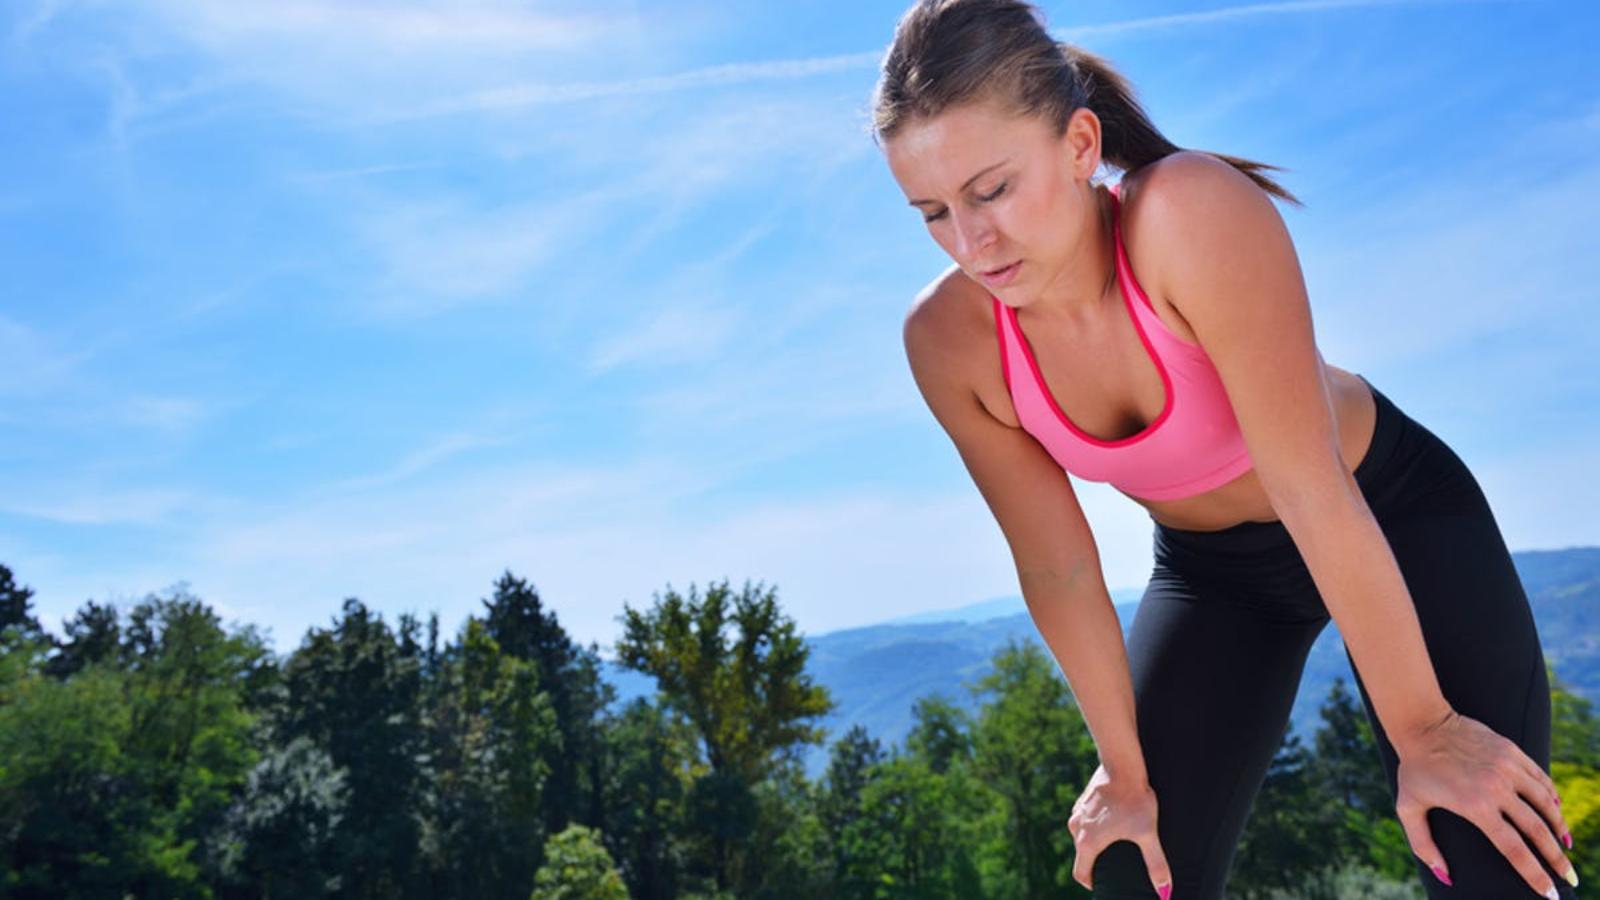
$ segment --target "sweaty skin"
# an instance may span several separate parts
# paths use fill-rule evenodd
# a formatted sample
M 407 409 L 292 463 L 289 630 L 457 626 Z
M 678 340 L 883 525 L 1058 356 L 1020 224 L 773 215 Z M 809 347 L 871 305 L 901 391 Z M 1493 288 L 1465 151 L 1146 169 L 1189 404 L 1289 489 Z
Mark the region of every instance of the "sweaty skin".
M 1070 419 L 1095 436 L 1109 441 L 1138 433 L 1161 412 L 1165 400 L 1158 370 L 1139 338 L 1116 279 L 1112 279 L 1094 312 L 1071 322 L 1034 319 L 1030 308 L 1017 313 L 1054 398 Z M 1002 375 L 989 290 L 953 265 L 940 276 L 940 287 L 929 300 L 961 327 L 945 332 L 958 335 L 961 345 L 952 356 L 966 372 L 968 383 L 990 415 L 1011 428 L 1021 428 Z M 1124 494 L 1148 510 L 1155 521 L 1173 528 L 1202 531 L 1220 530 L 1245 521 L 1270 522 L 1279 519 L 1253 468 L 1231 482 L 1190 497 L 1159 502 Z M 1365 384 L 1355 374 L 1323 361 L 1323 373 L 1332 398 L 1342 457 L 1347 469 L 1353 472 L 1369 447 L 1376 422 L 1376 403 Z M 1160 320 L 1177 335 L 1193 342 L 1198 339 L 1179 311 L 1156 285 L 1160 260 L 1140 251 L 1137 226 L 1140 171 L 1123 178 L 1126 246 L 1132 268 Z M 1102 186 L 1097 193 L 1109 216 L 1110 197 Z

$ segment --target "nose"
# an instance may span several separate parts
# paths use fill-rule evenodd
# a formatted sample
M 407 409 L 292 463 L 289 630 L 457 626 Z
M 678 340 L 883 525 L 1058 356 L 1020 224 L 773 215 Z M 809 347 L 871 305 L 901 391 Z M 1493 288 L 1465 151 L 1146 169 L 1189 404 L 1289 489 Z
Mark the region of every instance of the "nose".
M 952 217 L 955 235 L 955 249 L 958 260 L 971 261 L 995 241 L 995 230 L 986 216 L 974 213 L 958 215 L 952 210 Z

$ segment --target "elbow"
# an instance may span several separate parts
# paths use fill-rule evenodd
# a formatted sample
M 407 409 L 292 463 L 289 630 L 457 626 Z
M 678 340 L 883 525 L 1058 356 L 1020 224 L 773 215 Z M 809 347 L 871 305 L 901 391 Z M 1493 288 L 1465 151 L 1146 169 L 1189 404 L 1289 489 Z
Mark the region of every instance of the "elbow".
M 1358 483 L 1336 455 L 1331 462 L 1313 467 L 1300 467 L 1272 474 L 1261 472 L 1257 474 L 1275 513 L 1291 531 L 1297 522 L 1322 519 L 1355 509 L 1365 509 L 1366 503 Z

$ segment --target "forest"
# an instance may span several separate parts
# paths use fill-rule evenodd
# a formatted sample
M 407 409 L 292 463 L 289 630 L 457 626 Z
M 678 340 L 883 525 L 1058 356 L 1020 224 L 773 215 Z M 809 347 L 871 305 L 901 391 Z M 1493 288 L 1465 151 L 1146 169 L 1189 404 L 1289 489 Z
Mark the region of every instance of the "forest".
M 442 634 L 438 615 L 385 617 L 355 597 L 281 654 L 250 624 L 228 623 L 183 585 L 123 606 L 86 601 L 54 634 L 37 621 L 31 590 L 0 565 L 0 895 L 7 897 L 299 898 L 303 897 L 642 898 L 1040 898 L 1089 896 L 1071 877 L 1070 807 L 1098 763 L 1094 744 L 1056 663 L 1035 645 L 1011 644 L 969 688 L 980 701 L 975 715 L 935 693 L 916 699 L 911 734 L 890 746 L 858 725 L 835 735 L 816 725 L 834 703 L 807 672 L 807 644 L 769 586 L 722 582 L 658 592 L 649 608 L 624 607 L 612 658 L 657 682 L 655 696 L 619 705 L 598 645 L 576 644 L 530 581 L 505 571 L 455 634 Z M 1412 855 L 1397 822 L 1361 701 L 1340 680 L 1323 700 L 1314 740 L 1284 739 L 1234 859 L 1229 895 L 1243 899 L 1422 897 Z M 1552 673 L 1553 773 L 1576 844 L 1570 854 L 1581 875 L 1600 881 L 1600 719 Z M 829 748 L 825 775 L 809 780 L 799 758 L 812 745 Z

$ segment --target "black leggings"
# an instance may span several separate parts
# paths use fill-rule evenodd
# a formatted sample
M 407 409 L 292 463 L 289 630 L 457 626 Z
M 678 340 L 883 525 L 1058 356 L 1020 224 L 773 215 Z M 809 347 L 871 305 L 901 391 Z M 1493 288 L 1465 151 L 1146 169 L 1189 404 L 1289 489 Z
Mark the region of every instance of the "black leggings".
M 1309 649 L 1331 618 L 1296 546 L 1281 522 L 1247 522 L 1218 531 L 1191 531 L 1155 525 L 1155 567 L 1129 633 L 1128 650 L 1143 755 L 1159 805 L 1158 834 L 1173 872 L 1173 900 L 1220 899 L 1246 818 L 1286 729 Z M 1425 643 L 1446 700 L 1461 714 L 1483 721 L 1549 770 L 1551 705 L 1544 660 L 1526 595 L 1485 497 L 1470 471 L 1446 444 L 1372 388 L 1377 407 L 1375 435 L 1354 475 L 1397 560 L 1420 620 Z M 1435 841 L 1444 855 L 1454 887 L 1441 884 L 1422 861 L 1414 858 L 1428 898 L 1540 898 L 1475 824 L 1437 807 L 1426 814 Z M 1101 851 L 1092 871 L 1095 898 L 1156 898 L 1137 844 L 1118 840 Z M 1378 743 L 1392 799 L 1396 788 L 1397 759 L 1357 672 L 1357 684 Z M 1571 887 L 1535 852 L 1565 898 L 1575 896 Z

